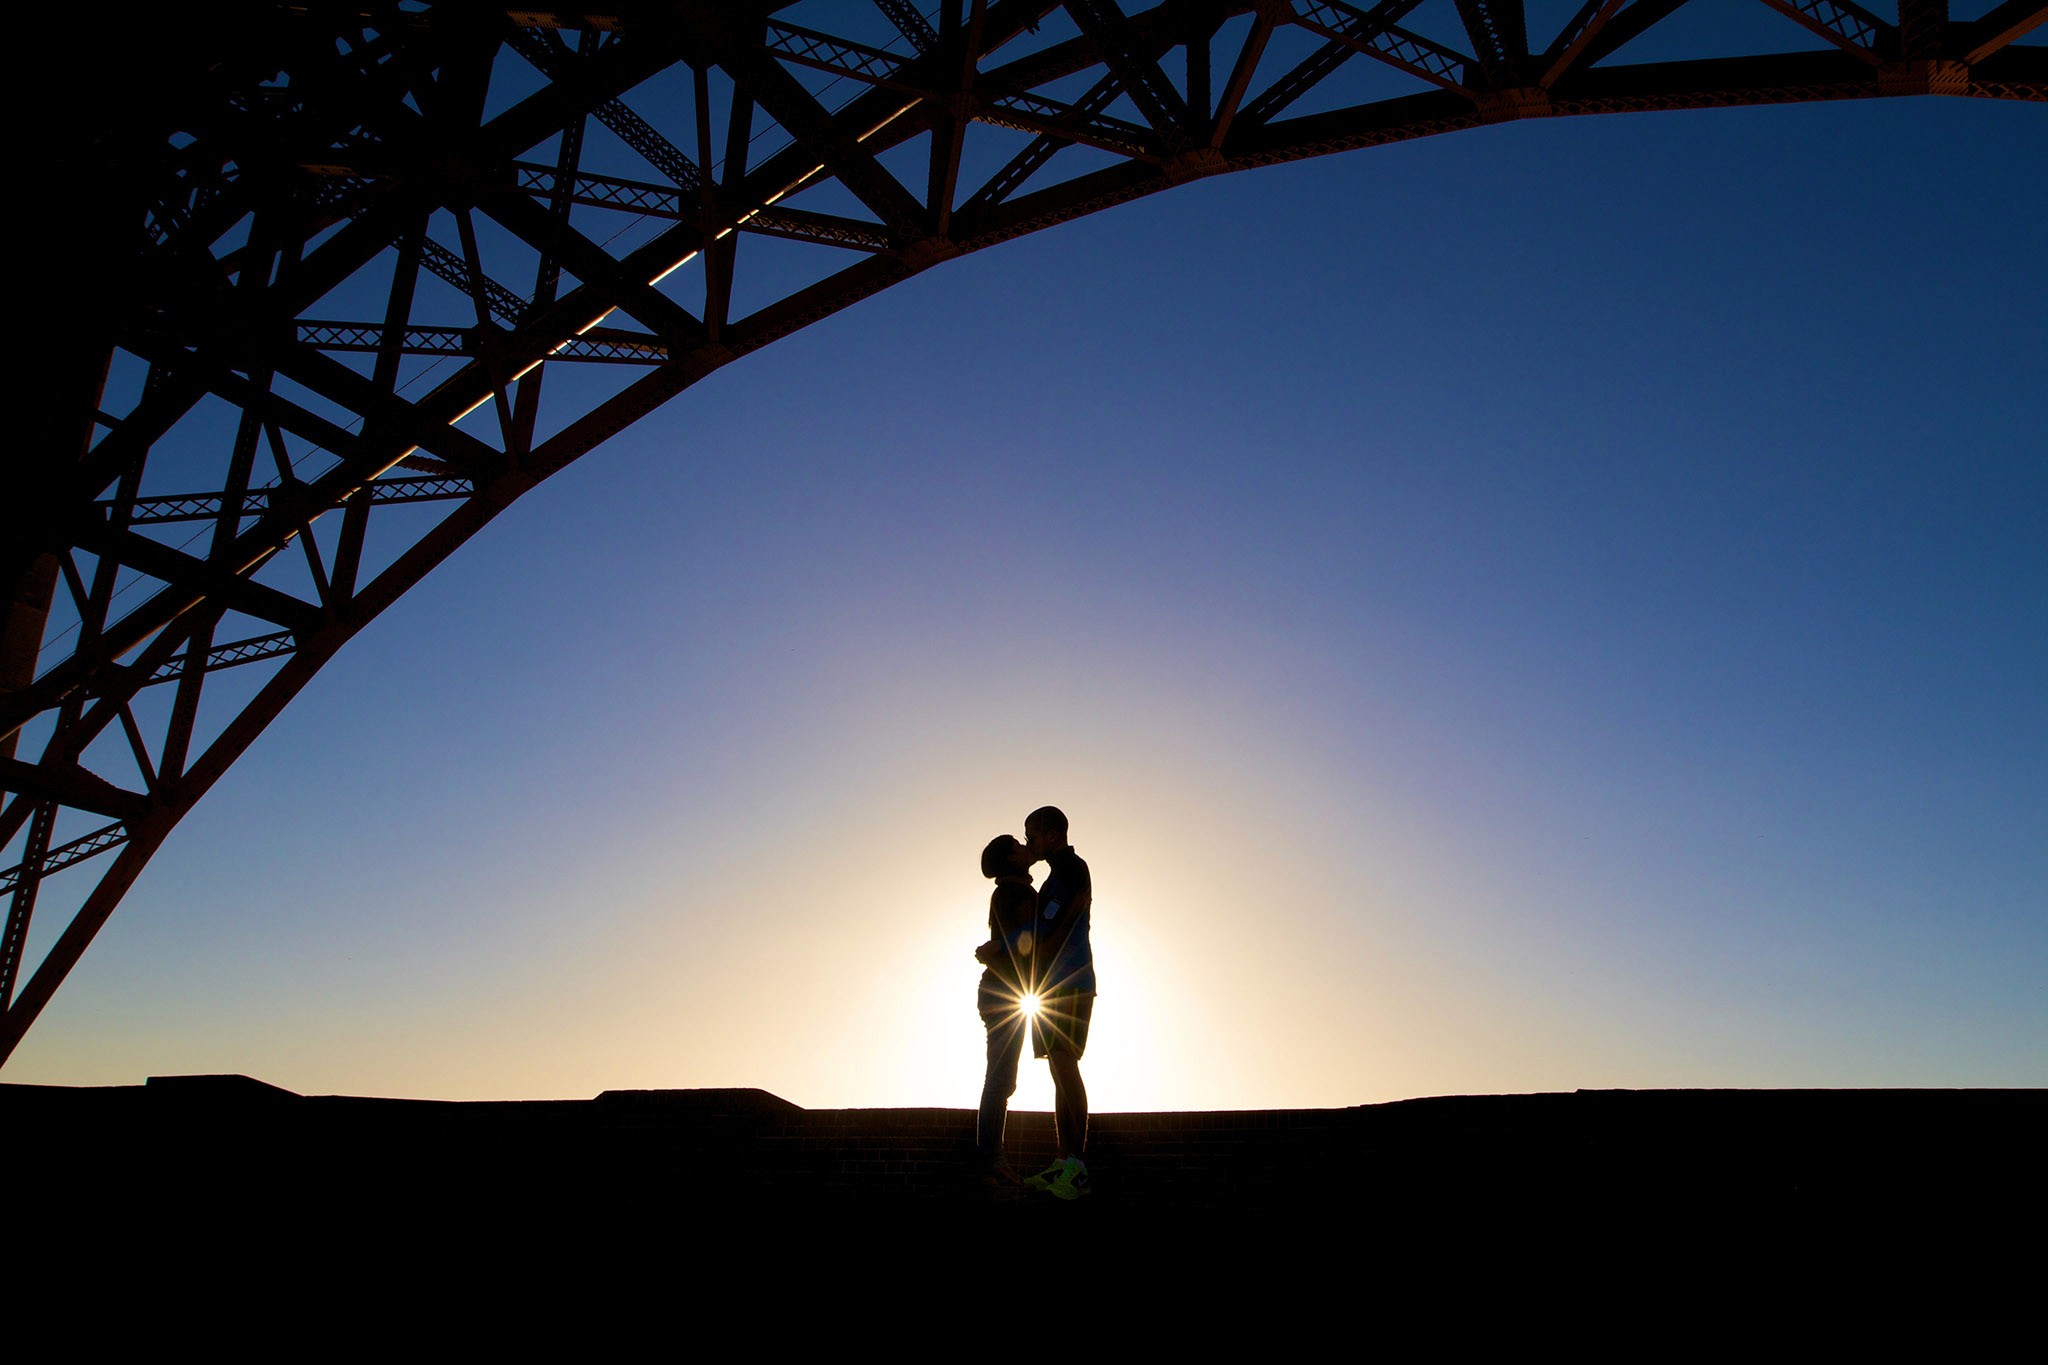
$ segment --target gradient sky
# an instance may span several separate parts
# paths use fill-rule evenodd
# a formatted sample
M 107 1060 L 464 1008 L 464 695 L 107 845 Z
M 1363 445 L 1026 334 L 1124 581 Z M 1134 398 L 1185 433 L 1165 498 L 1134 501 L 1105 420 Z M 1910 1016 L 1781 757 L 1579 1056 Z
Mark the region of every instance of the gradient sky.
M 2048 279 L 2048 115 L 2032 106 L 1926 98 L 1522 123 L 1204 181 L 945 265 L 725 369 L 518 504 L 344 650 L 173 836 L 15 1056 L 9 1081 L 130 1084 L 152 1074 L 234 1070 L 300 1091 L 445 1097 L 575 1097 L 617 1087 L 761 1086 L 807 1106 L 973 1104 L 982 1065 L 973 998 L 986 898 L 977 851 L 1041 802 L 1062 804 L 1095 874 L 1100 999 L 1086 1072 L 1097 1110 L 1341 1105 L 1428 1094 L 1611 1087 L 2048 1085 Z M 1027 1066 L 1020 1104 L 1047 1106 L 1044 1067 Z

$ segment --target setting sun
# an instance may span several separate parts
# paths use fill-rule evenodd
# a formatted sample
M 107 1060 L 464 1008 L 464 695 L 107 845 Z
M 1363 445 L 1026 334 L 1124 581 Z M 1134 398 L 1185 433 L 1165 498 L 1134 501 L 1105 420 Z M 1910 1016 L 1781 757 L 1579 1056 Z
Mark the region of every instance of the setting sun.
M 1023 996 L 1019 1003 L 1021 1011 L 1025 1016 L 1036 1017 L 1040 1009 L 1040 998 L 1034 994 Z

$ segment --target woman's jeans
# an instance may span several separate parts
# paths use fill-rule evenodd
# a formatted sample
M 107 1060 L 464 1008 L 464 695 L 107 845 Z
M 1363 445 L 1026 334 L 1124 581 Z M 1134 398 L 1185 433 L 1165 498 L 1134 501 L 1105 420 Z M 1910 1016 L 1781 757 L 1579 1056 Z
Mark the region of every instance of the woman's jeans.
M 1015 1090 L 1027 1020 L 1023 1012 L 1013 1006 L 994 1016 L 984 1013 L 983 1019 L 987 1032 L 987 1064 L 977 1123 L 977 1151 L 980 1162 L 986 1168 L 993 1168 L 1001 1160 L 1007 1105 Z

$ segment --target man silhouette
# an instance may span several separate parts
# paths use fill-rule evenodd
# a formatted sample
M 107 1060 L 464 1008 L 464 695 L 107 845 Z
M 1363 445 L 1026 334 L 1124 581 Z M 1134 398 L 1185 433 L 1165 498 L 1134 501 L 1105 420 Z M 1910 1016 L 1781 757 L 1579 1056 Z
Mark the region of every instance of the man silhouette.
M 1032 1027 L 1034 1056 L 1047 1059 L 1055 1086 L 1055 1117 L 1059 1160 L 1024 1183 L 1070 1201 L 1086 1192 L 1088 1176 L 1084 1160 L 1089 1106 L 1078 1063 L 1085 1051 L 1096 986 L 1089 931 L 1092 890 L 1089 868 L 1068 843 L 1068 818 L 1056 807 L 1046 806 L 1033 811 L 1025 821 L 1025 850 L 1032 862 L 1045 861 L 1048 873 L 1037 894 L 1038 918 L 1033 979 L 1039 1006 Z

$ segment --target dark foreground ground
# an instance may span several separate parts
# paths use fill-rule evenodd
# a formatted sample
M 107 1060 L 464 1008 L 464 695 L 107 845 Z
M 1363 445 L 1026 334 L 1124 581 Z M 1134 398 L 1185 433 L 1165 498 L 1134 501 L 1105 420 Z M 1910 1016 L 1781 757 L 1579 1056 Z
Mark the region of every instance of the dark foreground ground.
M 150 1204 L 236 1219 L 288 1207 L 301 1221 L 419 1223 L 434 1211 L 518 1201 L 538 1212 L 600 1220 L 757 1218 L 778 1212 L 841 1210 L 854 1219 L 896 1211 L 1108 1223 L 1206 1212 L 1297 1220 L 1538 1219 L 1590 1214 L 1759 1219 L 1787 1228 L 1879 1204 L 1900 1214 L 2018 1211 L 2042 1196 L 2048 1090 L 1614 1091 L 1428 1098 L 1342 1109 L 1097 1115 L 1090 1134 L 1095 1194 L 1081 1203 L 993 1198 L 968 1175 L 974 1114 L 956 1109 L 806 1110 L 761 1090 L 616 1091 L 572 1101 L 449 1102 L 299 1095 L 241 1076 L 154 1077 L 144 1086 L 81 1088 L 0 1085 L 0 1126 L 30 1187 L 131 1209 Z M 1034 1170 L 1053 1156 L 1049 1115 L 1012 1115 L 1008 1154 L 1019 1170 Z
M 608 1092 L 590 1100 L 478 1103 L 297 1095 L 242 1076 L 204 1076 L 91 1089 L 0 1085 L 0 1149 L 13 1186 L 1 1207 L 15 1319 L 51 1319 L 79 1340 L 118 1325 L 247 1348 L 377 1350 L 416 1336 L 471 1355 L 478 1331 L 525 1356 L 551 1331 L 552 1352 L 677 1351 L 688 1341 L 861 1343 L 902 1354 L 1020 1353 L 1062 1338 L 1146 1354 L 1322 1355 L 1342 1333 L 1366 1333 L 1416 1359 L 1465 1354 L 1532 1329 L 1626 1347 L 1644 1330 L 1748 1340 L 1758 1329 L 1818 1348 L 1920 1319 L 1953 1348 L 2038 1304 L 2041 1231 L 2048 1212 L 2048 1091 L 1615 1091 L 1431 1098 L 1330 1110 L 1099 1115 L 1090 1134 L 1096 1193 L 1083 1201 L 992 1197 L 969 1177 L 973 1113 L 949 1109 L 805 1110 L 760 1090 Z M 1052 1156 L 1049 1116 L 1013 1115 L 1009 1157 L 1028 1171 Z
M 460 1336 L 483 1324 L 513 1339 L 544 1320 L 590 1336 L 577 1358 L 623 1339 L 664 1352 L 711 1322 L 749 1342 L 816 1337 L 953 1354 L 970 1341 L 1033 1349 L 1069 1326 L 1121 1348 L 1317 1354 L 1333 1332 L 1391 1332 L 1407 1356 L 1463 1355 L 1473 1333 L 1561 1332 L 1579 1342 L 1629 1342 L 1637 1324 L 1739 1337 L 1760 1319 L 1815 1346 L 1918 1314 L 1950 1341 L 2037 1302 L 2048 1179 L 2048 1091 L 1615 1091 L 1431 1098 L 1330 1110 L 1098 1115 L 1090 1139 L 1096 1194 L 1066 1205 L 1042 1196 L 993 1198 L 968 1176 L 973 1113 L 949 1109 L 805 1110 L 760 1090 L 609 1092 L 584 1101 L 461 1103 L 297 1095 L 242 1076 L 203 1076 L 93 1089 L 0 1085 L 7 1248 L 29 1275 L 10 1281 L 17 1318 L 60 1317 L 74 1336 L 133 1319 L 207 1341 L 258 1340 L 241 1314 L 262 1310 L 299 1352 L 330 1329 L 377 1341 L 391 1315 Z M 1014 1115 L 1010 1159 L 1027 1171 L 1052 1156 L 1048 1116 Z

